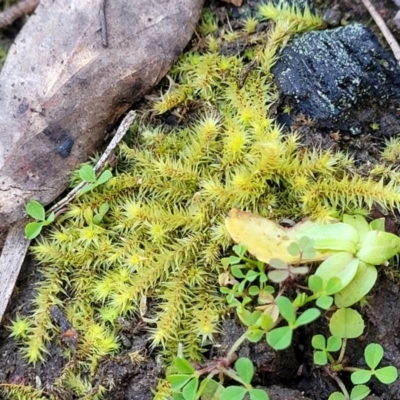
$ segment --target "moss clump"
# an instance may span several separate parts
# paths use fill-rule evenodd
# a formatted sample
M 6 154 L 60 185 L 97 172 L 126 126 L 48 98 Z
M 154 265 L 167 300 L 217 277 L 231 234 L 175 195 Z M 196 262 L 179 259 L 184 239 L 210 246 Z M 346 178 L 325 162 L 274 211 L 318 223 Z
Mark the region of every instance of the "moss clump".
M 175 82 L 153 107 L 159 114 L 170 110 L 178 116 L 180 108 L 191 107 L 198 112 L 186 126 L 172 130 L 149 124 L 138 128 L 136 146 L 122 145 L 119 150 L 119 170 L 115 177 L 92 193 L 81 196 L 70 208 L 60 223 L 47 235 L 42 237 L 32 250 L 40 262 L 44 279 L 39 285 L 35 303 L 35 310 L 29 321 L 29 329 L 23 337 L 25 355 L 33 362 L 44 358 L 47 343 L 56 335 L 56 329 L 49 318 L 49 309 L 54 304 L 58 305 L 79 335 L 74 373 L 66 372 L 60 382 L 80 395 L 93 389 L 78 382 L 77 377 L 85 375 L 93 376 L 101 359 L 119 350 L 118 333 L 119 317 L 132 318 L 146 298 L 153 302 L 149 317 L 154 321 L 150 328 L 153 346 L 162 347 L 166 357 L 174 356 L 180 346 L 185 358 L 200 360 L 203 345 L 211 341 L 226 308 L 223 299 L 219 296 L 218 275 L 221 271 L 220 256 L 231 246 L 231 240 L 225 228 L 224 219 L 230 208 L 236 207 L 273 218 L 311 216 L 325 221 L 340 212 L 369 207 L 375 202 L 386 208 L 398 207 L 400 197 L 391 185 L 385 187 L 382 181 L 361 178 L 348 171 L 355 171 L 352 162 L 346 155 L 302 148 L 295 133 L 285 136 L 269 115 L 270 106 L 277 98 L 270 71 L 278 55 L 279 48 L 294 33 L 308 27 L 304 22 L 304 14 L 296 10 L 290 22 L 278 18 L 265 46 L 254 45 L 253 60 L 247 60 L 239 55 L 222 56 L 215 49 L 215 40 L 210 41 L 214 51 L 190 52 L 184 55 L 170 73 Z M 103 203 L 109 204 L 109 210 L 99 225 L 92 219 Z M 301 24 L 296 24 L 296 15 L 300 18 Z

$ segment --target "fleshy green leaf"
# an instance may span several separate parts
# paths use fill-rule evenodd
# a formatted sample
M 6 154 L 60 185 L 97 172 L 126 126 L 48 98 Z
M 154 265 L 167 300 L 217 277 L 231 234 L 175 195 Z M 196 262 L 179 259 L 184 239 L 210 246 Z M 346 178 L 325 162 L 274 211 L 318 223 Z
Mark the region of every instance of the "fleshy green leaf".
M 223 391 L 222 395 L 221 400 L 242 400 L 245 396 L 247 392 L 247 391 L 244 387 L 234 386 L 229 386 Z
M 215 400 L 220 398 L 222 394 L 222 393 L 225 389 L 221 384 L 210 378 L 205 378 L 201 383 L 198 392 L 201 392 L 201 399 L 204 400 Z
M 375 375 L 378 380 L 384 384 L 390 384 L 397 380 L 398 376 L 398 372 L 396 368 L 393 366 L 386 366 L 375 371 Z
M 314 362 L 314 364 L 324 366 L 322 365 L 326 365 L 328 361 L 327 357 L 326 352 L 318 350 L 319 351 L 315 351 L 313 358 Z
M 45 210 L 42 204 L 41 205 L 38 201 L 32 200 L 26 204 L 26 211 L 28 215 L 35 219 L 40 221 L 44 221 L 45 219 Z
M 244 357 L 240 357 L 235 363 L 235 368 L 239 376 L 245 383 L 250 384 L 253 378 L 254 374 L 254 368 L 253 364 L 250 360 L 250 359 Z
M 325 290 L 327 295 L 332 295 L 340 291 L 342 288 L 343 287 L 341 282 L 340 278 L 336 277 L 331 277 L 326 284 Z
M 182 392 L 182 393 L 185 398 L 185 400 L 195 400 L 196 396 L 196 393 L 198 389 L 199 384 L 199 380 L 197 377 L 192 379 L 183 387 Z
M 326 347 L 326 340 L 324 336 L 320 334 L 319 334 L 312 336 L 312 347 L 315 349 L 320 350 L 324 350 Z
M 287 270 L 271 270 L 273 271 L 269 271 L 267 275 L 270 281 L 277 283 L 280 283 L 286 280 L 289 276 L 289 271 Z
M 320 276 L 314 275 L 310 275 L 308 281 L 308 286 L 312 292 L 313 291 L 315 293 L 322 291 L 323 285 L 323 280 Z
M 264 330 L 260 329 L 251 329 L 247 331 L 246 336 L 246 337 L 250 342 L 255 343 L 259 342 L 264 334 L 265 333 Z
M 324 282 L 328 282 L 329 279 L 336 277 L 340 279 L 343 288 L 345 288 L 351 281 L 354 277 L 356 273 L 358 268 L 359 260 L 349 253 L 345 253 L 341 252 L 332 255 L 323 262 L 317 269 L 315 275 L 320 276 Z
M 328 400 L 346 400 L 345 396 L 341 393 L 339 392 L 335 392 L 333 393 L 329 396 Z
M 25 228 L 25 236 L 29 239 L 31 240 L 38 236 L 42 230 L 43 224 L 39 222 L 30 222 L 32 223 L 28 223 Z
M 95 172 L 92 166 L 87 165 L 80 167 L 79 174 L 80 178 L 85 182 L 92 183 L 96 181 L 96 177 Z
M 382 231 L 385 232 L 385 218 L 378 218 L 380 219 L 376 219 L 370 222 L 370 230 Z
M 52 223 L 53 221 L 54 223 L 55 218 L 55 214 L 53 211 L 46 219 L 44 223 L 44 225 L 48 225 Z
M 355 247 L 359 242 L 359 233 L 351 226 L 344 223 L 335 223 L 335 224 L 316 226 L 301 232 L 301 235 L 314 240 L 314 247 L 318 250 L 335 250 L 345 252 L 355 253 Z
M 342 341 L 341 338 L 334 336 L 330 336 L 327 341 L 327 345 L 326 348 L 329 352 L 334 352 L 339 351 L 342 345 Z
M 361 384 L 365 383 L 369 381 L 372 375 L 372 372 L 368 370 L 360 370 L 353 372 L 351 375 L 351 380 L 353 384 Z
M 329 326 L 331 334 L 340 338 L 354 338 L 359 337 L 362 333 L 364 329 L 364 324 L 363 320 L 361 316 L 357 311 L 350 308 L 343 308 L 337 310 L 332 316 L 330 320 Z
M 384 353 L 383 349 L 381 345 L 375 343 L 371 343 L 365 348 L 364 353 L 365 359 L 368 366 L 374 371 L 381 361 L 383 357 Z
M 113 176 L 111 171 L 110 170 L 107 170 L 103 171 L 97 180 L 97 184 L 99 185 L 103 184 L 109 180 Z
M 375 265 L 379 265 L 385 262 L 391 258 L 400 251 L 400 238 L 394 234 L 380 231 L 369 231 L 365 236 L 360 249 L 357 253 L 357 257 L 362 261 L 366 263 Z
M 351 392 L 351 400 L 361 400 L 368 396 L 370 392 L 370 389 L 365 385 L 358 385 L 354 387 Z
M 319 309 L 315 308 L 311 308 L 306 310 L 296 319 L 295 326 L 297 327 L 311 323 L 319 317 L 321 313 Z
M 269 400 L 269 396 L 268 395 L 264 390 L 260 389 L 251 389 L 249 392 L 251 400 Z
M 364 216 L 358 215 L 350 215 L 344 214 L 343 217 L 343 223 L 345 223 L 352 226 L 358 233 L 360 237 L 360 241 L 362 241 L 366 233 L 370 231 L 370 227 Z
M 288 265 L 286 262 L 276 258 L 272 258 L 269 263 L 269 264 L 272 268 L 279 269 L 287 270 L 288 269 Z
M 167 376 L 167 380 L 170 382 L 173 390 L 178 390 L 182 388 L 188 382 L 192 379 L 192 376 L 185 375 L 179 374 L 172 374 Z
M 330 296 L 320 296 L 316 301 L 316 305 L 321 308 L 325 310 L 327 310 L 332 306 L 333 302 L 333 298 Z
M 290 323 L 294 323 L 296 320 L 296 313 L 294 308 L 291 302 L 287 297 L 283 296 L 279 296 L 276 300 L 276 303 L 278 307 L 280 313 L 285 320 Z
M 342 308 L 351 306 L 359 301 L 368 294 L 376 282 L 378 273 L 376 267 L 372 265 L 366 264 L 360 261 L 357 271 L 352 281 L 343 289 L 340 292 L 335 294 L 335 303 L 338 307 Z
M 176 368 L 178 372 L 186 374 L 193 374 L 195 371 L 195 369 L 191 363 L 185 359 L 181 357 L 176 357 L 174 361 L 175 368 Z
M 293 331 L 289 326 L 283 326 L 285 327 L 280 327 L 272 330 L 267 333 L 267 341 L 270 346 L 276 350 L 283 350 L 289 347 L 291 343 L 292 339 Z

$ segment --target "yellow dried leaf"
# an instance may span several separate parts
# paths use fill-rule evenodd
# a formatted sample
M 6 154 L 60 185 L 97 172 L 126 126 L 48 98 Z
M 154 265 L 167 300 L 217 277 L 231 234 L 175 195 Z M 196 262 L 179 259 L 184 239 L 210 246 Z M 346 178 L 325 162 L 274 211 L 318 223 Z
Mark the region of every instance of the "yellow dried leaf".
M 277 258 L 290 264 L 298 262 L 298 257 L 293 256 L 288 252 L 287 248 L 292 242 L 296 242 L 302 235 L 300 234 L 318 223 L 316 223 L 308 220 L 301 222 L 290 228 L 286 228 L 279 225 L 276 222 L 252 213 L 233 208 L 228 214 L 225 220 L 225 224 L 228 231 L 234 241 L 239 244 L 246 245 L 248 252 L 262 262 L 269 263 L 272 258 Z M 329 253 L 316 252 L 315 256 L 312 259 L 302 260 L 302 263 L 317 261 L 322 261 L 328 257 Z

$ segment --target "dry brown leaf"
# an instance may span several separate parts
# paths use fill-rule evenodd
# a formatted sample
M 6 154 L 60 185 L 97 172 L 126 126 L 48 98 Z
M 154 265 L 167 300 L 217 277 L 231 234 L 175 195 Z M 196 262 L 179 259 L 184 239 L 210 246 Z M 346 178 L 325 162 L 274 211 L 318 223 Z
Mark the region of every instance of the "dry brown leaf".
M 0 225 L 7 225 L 23 217 L 25 204 L 32 199 L 48 204 L 67 187 L 70 172 L 91 155 L 120 116 L 137 100 L 163 77 L 186 45 L 192 34 L 202 8 L 203 0 L 177 0 L 166 2 L 151 0 L 128 1 L 124 0 L 107 1 L 105 10 L 107 31 L 108 47 L 104 47 L 99 15 L 101 0 L 71 0 L 65 1 L 41 0 L 34 15 L 29 19 L 11 48 L 0 77 Z
M 280 226 L 276 222 L 252 213 L 233 208 L 229 213 L 225 220 L 225 224 L 229 233 L 234 241 L 239 244 L 246 245 L 249 252 L 259 260 L 268 264 L 272 258 L 277 258 L 290 264 L 298 261 L 298 257 L 295 257 L 288 253 L 287 247 L 293 242 L 297 241 L 303 231 L 317 224 L 308 220 L 297 224 L 293 227 L 287 228 Z M 301 261 L 304 263 L 312 261 L 320 261 L 326 259 L 328 254 L 317 253 L 314 258 Z

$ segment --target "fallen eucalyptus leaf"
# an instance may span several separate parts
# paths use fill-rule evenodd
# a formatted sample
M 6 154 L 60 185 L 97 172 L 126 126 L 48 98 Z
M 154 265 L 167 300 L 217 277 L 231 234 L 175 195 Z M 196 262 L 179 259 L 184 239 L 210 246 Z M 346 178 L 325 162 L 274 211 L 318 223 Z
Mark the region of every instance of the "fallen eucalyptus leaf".
M 318 224 L 310 221 L 301 222 L 290 228 L 284 228 L 273 221 L 255 214 L 248 212 L 240 211 L 239 209 L 233 208 L 229 213 L 225 220 L 225 224 L 228 231 L 234 241 L 247 247 L 248 252 L 262 262 L 269 263 L 271 259 L 276 258 L 288 263 L 296 263 L 299 257 L 291 255 L 288 251 L 288 247 L 292 242 L 296 242 L 300 236 L 305 236 L 302 232 Z M 325 253 L 317 252 L 312 259 L 301 260 L 302 263 L 314 261 L 320 261 L 326 259 L 330 253 Z
M 203 0 L 177 0 L 168 2 L 112 0 L 106 3 L 107 39 L 109 47 L 103 47 L 99 15 L 101 0 L 73 0 L 65 1 L 41 0 L 34 15 L 29 19 L 11 48 L 0 76 L 0 225 L 7 225 L 23 217 L 25 204 L 33 198 L 46 206 L 68 186 L 70 171 L 92 154 L 121 115 L 137 100 L 163 77 L 186 45 L 192 34 L 202 8 Z

